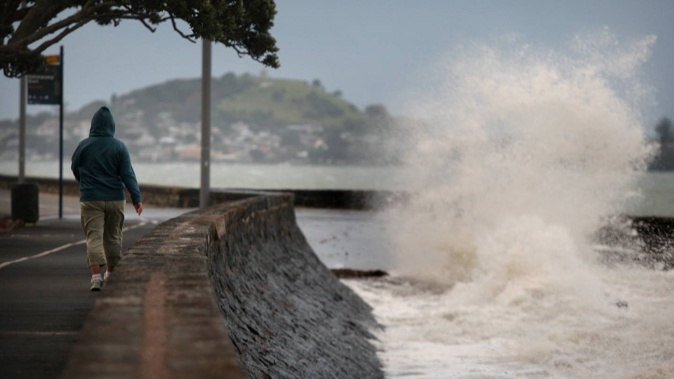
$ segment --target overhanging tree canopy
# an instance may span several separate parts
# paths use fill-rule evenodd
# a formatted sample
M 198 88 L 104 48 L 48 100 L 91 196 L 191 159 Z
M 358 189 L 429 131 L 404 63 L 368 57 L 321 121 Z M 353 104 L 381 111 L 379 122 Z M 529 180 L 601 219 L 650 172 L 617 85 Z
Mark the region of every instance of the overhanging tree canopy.
M 183 37 L 193 42 L 197 39 L 204 38 L 232 48 L 241 56 L 246 55 L 268 67 L 279 67 L 276 42 L 270 32 L 276 12 L 274 0 L 170 0 L 166 1 L 156 0 L 111 1 L 103 0 L 7 0 L 0 2 L 0 66 L 6 77 L 17 77 L 40 67 L 44 62 L 41 55 L 48 47 L 57 43 L 70 33 L 92 21 L 102 25 L 117 25 L 124 19 L 137 20 L 153 32 L 158 24 L 170 21 L 175 31 Z M 191 32 L 179 30 L 176 20 L 183 20 L 189 25 Z

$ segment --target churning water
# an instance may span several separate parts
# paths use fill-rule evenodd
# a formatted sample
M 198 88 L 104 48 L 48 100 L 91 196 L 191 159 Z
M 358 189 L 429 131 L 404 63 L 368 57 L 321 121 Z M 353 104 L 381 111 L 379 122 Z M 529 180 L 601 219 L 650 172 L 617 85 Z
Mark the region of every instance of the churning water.
M 474 46 L 454 51 L 448 64 L 437 71 L 437 86 L 430 96 L 417 98 L 411 108 L 429 122 L 417 127 L 407 158 L 406 181 L 414 183 L 418 191 L 408 203 L 392 208 L 382 217 L 390 225 L 392 244 L 398 247 L 393 277 L 384 281 L 353 281 L 348 284 L 373 306 L 377 317 L 386 328 L 377 335 L 388 378 L 674 378 L 674 273 L 624 263 L 608 265 L 601 259 L 593 235 L 609 216 L 621 213 L 625 204 L 638 194 L 636 182 L 650 154 L 639 111 L 647 92 L 639 83 L 639 69 L 648 58 L 654 36 L 625 45 L 605 30 L 595 35 L 576 39 L 568 53 L 545 51 L 511 42 L 499 47 Z

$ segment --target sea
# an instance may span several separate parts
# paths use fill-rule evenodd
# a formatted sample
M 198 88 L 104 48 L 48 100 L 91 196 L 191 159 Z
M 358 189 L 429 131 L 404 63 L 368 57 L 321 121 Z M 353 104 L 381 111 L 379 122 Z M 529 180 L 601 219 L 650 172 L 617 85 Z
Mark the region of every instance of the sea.
M 604 30 L 574 37 L 566 49 L 553 50 L 528 44 L 514 36 L 488 45 L 467 43 L 452 49 L 424 72 L 433 82 L 410 97 L 407 112 L 427 120 L 411 137 L 398 180 L 415 185 L 414 195 L 404 204 L 393 204 L 378 215 L 391 250 L 391 276 L 376 280 L 350 280 L 349 285 L 370 304 L 384 328 L 375 335 L 388 378 L 533 379 L 674 379 L 674 271 L 634 263 L 643 250 L 633 243 L 633 230 L 614 215 L 673 217 L 674 174 L 644 171 L 655 151 L 643 127 L 644 111 L 649 103 L 648 86 L 641 74 L 656 38 L 651 35 L 627 42 Z M 598 239 L 596 231 L 606 225 L 620 231 L 611 238 Z
M 644 254 L 630 239 L 634 232 L 616 215 L 674 217 L 674 174 L 648 172 L 644 168 L 655 152 L 642 121 L 649 90 L 640 74 L 655 41 L 654 36 L 623 42 L 606 29 L 575 37 L 563 51 L 553 51 L 510 38 L 491 45 L 464 44 L 449 51 L 424 72 L 428 86 L 411 92 L 406 112 L 426 120 L 390 143 L 406 143 L 402 165 L 386 167 L 211 164 L 211 187 L 218 188 L 329 189 L 404 190 L 414 194 L 403 203 L 394 203 L 375 213 L 349 214 L 356 227 L 339 237 L 377 240 L 386 247 L 377 260 L 390 276 L 363 280 L 350 279 L 343 281 L 370 304 L 381 327 L 372 333 L 387 378 L 406 379 L 674 379 L 674 273 L 656 265 L 646 266 L 628 258 Z M 199 187 L 200 171 L 197 163 L 137 163 L 134 170 L 145 183 Z M 27 176 L 42 176 L 55 171 L 56 162 L 27 163 Z M 597 230 L 607 225 L 618 231 L 615 239 L 597 240 Z M 1 173 L 16 174 L 15 163 L 1 162 Z
M 212 189 L 245 189 L 262 190 L 266 189 L 281 190 L 347 190 L 420 192 L 424 186 L 423 181 L 410 180 L 406 177 L 411 168 L 402 166 L 356 166 L 344 165 L 240 164 L 212 162 L 210 166 L 210 184 Z M 674 217 L 674 172 L 662 171 L 640 171 L 634 173 L 637 183 L 636 187 L 631 189 L 618 210 L 621 214 L 635 216 Z M 195 188 L 199 188 L 201 183 L 201 170 L 199 162 L 133 162 L 134 170 L 141 184 Z M 30 178 L 59 178 L 60 162 L 53 160 L 30 160 L 25 163 L 25 175 Z M 0 162 L 0 175 L 18 175 L 18 162 L 5 160 Z M 62 175 L 65 180 L 73 180 L 68 156 L 63 161 Z M 451 172 L 446 175 L 451 178 Z

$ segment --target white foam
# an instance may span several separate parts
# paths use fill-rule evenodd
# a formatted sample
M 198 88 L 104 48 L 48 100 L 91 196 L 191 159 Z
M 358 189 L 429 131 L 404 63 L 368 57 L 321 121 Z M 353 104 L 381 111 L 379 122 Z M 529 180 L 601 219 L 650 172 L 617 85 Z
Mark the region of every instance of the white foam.
M 635 268 L 608 268 L 598 264 L 591 236 L 607 217 L 620 212 L 623 204 L 635 193 L 635 184 L 652 150 L 646 143 L 639 108 L 646 92 L 639 80 L 639 69 L 649 56 L 654 36 L 627 44 L 617 40 L 607 29 L 593 35 L 576 38 L 569 53 L 543 50 L 510 41 L 502 46 L 475 46 L 459 48 L 435 69 L 437 87 L 412 102 L 409 109 L 427 121 L 415 127 L 406 159 L 406 180 L 417 190 L 409 202 L 391 208 L 382 219 L 389 223 L 397 257 L 396 276 L 412 281 L 393 281 L 378 285 L 359 282 L 350 283 L 372 306 L 387 330 L 381 334 L 382 354 L 390 377 L 438 378 L 453 377 L 500 377 L 507 378 L 656 377 L 662 373 L 673 374 L 674 326 L 670 320 L 674 307 L 666 299 L 674 287 L 674 275 Z

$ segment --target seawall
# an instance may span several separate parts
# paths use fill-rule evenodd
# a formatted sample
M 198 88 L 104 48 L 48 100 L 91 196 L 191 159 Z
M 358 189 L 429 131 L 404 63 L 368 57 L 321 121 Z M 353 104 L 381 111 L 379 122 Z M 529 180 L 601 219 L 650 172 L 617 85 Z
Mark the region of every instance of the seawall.
M 384 378 L 370 332 L 378 326 L 369 306 L 344 285 L 318 260 L 295 221 L 293 194 L 232 193 L 223 203 L 189 213 L 163 223 L 133 246 L 127 253 L 95 303 L 87 319 L 64 372 L 65 378 Z
M 293 193 L 295 206 L 346 209 L 365 209 L 376 208 L 391 202 L 406 198 L 407 194 L 393 191 L 353 190 L 317 190 L 283 189 L 285 190 L 265 191 L 272 193 Z M 199 207 L 199 189 L 181 187 L 139 184 L 143 197 L 143 203 L 160 207 Z M 26 178 L 26 183 L 32 183 L 38 186 L 40 192 L 59 194 L 59 180 L 52 178 L 32 178 Z M 230 200 L 234 191 L 245 192 L 247 190 L 228 189 L 213 189 L 210 195 L 211 202 L 215 204 Z M 74 179 L 67 179 L 62 181 L 61 185 L 64 196 L 79 196 L 79 185 Z M 17 181 L 17 176 L 0 175 L 0 189 L 10 189 Z

